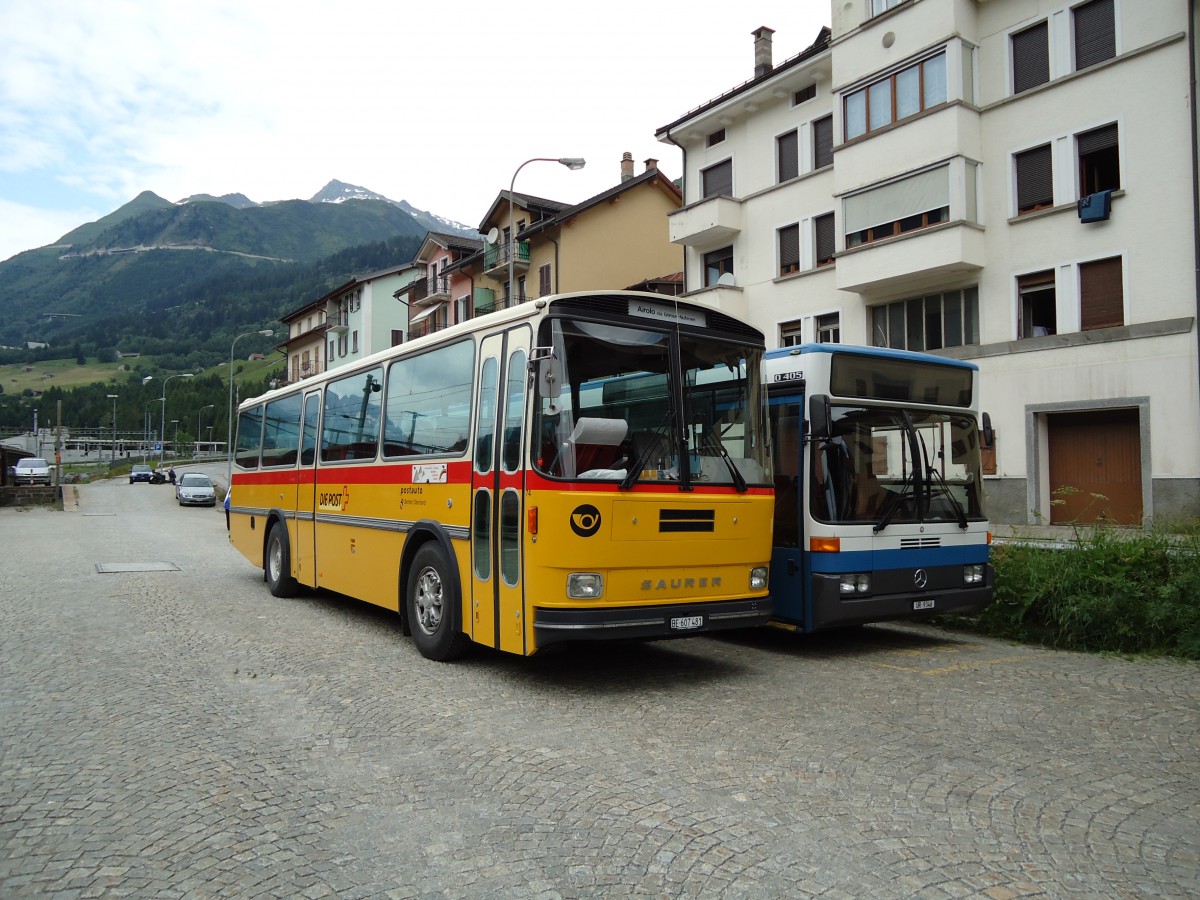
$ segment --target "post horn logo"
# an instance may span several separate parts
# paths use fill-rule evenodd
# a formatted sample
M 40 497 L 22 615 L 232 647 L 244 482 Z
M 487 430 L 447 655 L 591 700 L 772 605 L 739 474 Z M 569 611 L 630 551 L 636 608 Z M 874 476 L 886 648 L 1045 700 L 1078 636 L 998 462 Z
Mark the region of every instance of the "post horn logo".
M 590 537 L 597 533 L 601 524 L 601 516 L 599 510 L 590 504 L 583 504 L 573 510 L 570 517 L 571 528 L 579 537 Z

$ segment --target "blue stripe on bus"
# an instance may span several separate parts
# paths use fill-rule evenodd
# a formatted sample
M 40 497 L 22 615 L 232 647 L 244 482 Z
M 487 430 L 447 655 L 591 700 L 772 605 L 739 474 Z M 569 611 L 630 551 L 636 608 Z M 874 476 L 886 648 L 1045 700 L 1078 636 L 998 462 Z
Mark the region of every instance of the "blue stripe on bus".
M 988 562 L 989 548 L 985 543 L 921 549 L 897 549 L 866 551 L 846 551 L 834 553 L 809 553 L 811 570 L 815 573 L 833 574 L 917 567 L 930 568 L 938 566 L 959 565 Z

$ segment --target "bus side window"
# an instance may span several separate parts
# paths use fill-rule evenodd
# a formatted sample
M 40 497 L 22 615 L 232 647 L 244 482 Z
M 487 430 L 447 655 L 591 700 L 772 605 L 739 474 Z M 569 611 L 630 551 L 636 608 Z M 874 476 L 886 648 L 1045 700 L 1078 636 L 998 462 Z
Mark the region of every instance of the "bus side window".
M 477 417 L 477 432 L 475 458 L 475 470 L 482 474 L 491 473 L 493 466 L 493 437 L 496 424 L 496 411 L 498 380 L 498 360 L 494 357 L 489 357 L 484 361 L 481 374 L 480 395 Z

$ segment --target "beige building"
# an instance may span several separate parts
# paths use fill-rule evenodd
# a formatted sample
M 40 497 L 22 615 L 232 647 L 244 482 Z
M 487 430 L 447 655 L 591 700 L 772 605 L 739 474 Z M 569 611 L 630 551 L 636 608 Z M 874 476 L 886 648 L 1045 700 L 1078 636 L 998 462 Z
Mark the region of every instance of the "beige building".
M 475 287 L 493 291 L 498 308 L 552 294 L 595 289 L 623 289 L 637 283 L 665 278 L 682 269 L 682 253 L 668 238 L 665 216 L 679 207 L 683 197 L 677 186 L 658 169 L 657 160 L 646 160 L 643 173 L 635 174 L 631 155 L 626 153 L 621 163 L 621 180 L 616 186 L 576 205 L 567 205 L 514 192 L 510 214 L 508 190 L 499 193 L 478 228 L 489 238 L 481 252 L 457 265 L 458 270 L 474 279 Z M 509 283 L 511 247 L 512 284 Z
M 981 400 L 998 433 L 986 485 L 990 516 L 1001 522 L 1145 521 L 1200 514 L 1200 372 L 1197 365 L 1197 219 L 1194 6 L 1167 0 L 857 0 L 831 4 L 832 26 L 800 53 L 775 65 L 771 28 L 753 34 L 754 64 L 751 79 L 658 130 L 657 137 L 684 152 L 684 206 L 670 216 L 670 238 L 685 249 L 685 294 L 745 316 L 779 346 L 805 341 L 842 341 L 932 352 L 969 360 L 981 367 Z

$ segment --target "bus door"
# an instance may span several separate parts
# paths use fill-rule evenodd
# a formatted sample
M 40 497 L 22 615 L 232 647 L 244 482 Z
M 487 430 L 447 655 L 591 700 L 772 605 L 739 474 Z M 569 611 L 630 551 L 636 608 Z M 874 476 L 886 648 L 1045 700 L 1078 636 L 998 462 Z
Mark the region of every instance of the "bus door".
M 779 394 L 773 391 L 770 396 L 770 418 L 774 451 L 774 466 L 775 510 L 770 587 L 774 618 L 808 630 L 811 626 L 807 599 L 803 527 L 805 506 L 804 455 L 804 393 Z
M 477 642 L 524 655 L 526 627 L 521 551 L 524 508 L 525 407 L 528 378 L 527 360 L 531 337 L 529 326 L 521 326 L 484 339 L 481 346 L 480 392 L 477 414 L 472 483 L 472 523 L 471 634 Z
M 301 583 L 311 587 L 317 587 L 315 512 L 317 508 L 316 487 L 316 466 L 321 400 L 321 392 L 311 392 L 304 396 L 297 478 L 297 490 L 295 524 L 295 540 L 292 546 L 295 577 Z

